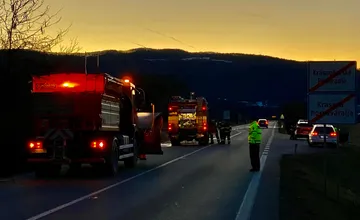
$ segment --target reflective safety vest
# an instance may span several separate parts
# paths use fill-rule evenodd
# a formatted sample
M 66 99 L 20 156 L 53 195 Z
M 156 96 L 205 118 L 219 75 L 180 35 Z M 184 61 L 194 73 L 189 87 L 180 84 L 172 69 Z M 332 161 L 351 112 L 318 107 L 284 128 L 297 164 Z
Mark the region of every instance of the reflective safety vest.
M 262 131 L 260 127 L 259 126 L 256 121 L 255 121 L 250 124 L 249 129 L 248 140 L 249 144 L 261 144 L 262 136 Z

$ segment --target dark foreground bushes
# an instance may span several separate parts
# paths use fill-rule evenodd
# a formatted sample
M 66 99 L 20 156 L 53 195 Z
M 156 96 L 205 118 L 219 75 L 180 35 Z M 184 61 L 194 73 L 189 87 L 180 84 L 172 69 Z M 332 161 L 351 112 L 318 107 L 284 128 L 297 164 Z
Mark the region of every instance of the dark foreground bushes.
M 280 220 L 302 220 L 307 219 L 320 220 L 324 219 L 329 220 L 356 220 L 360 219 L 360 174 L 358 170 L 360 166 L 360 151 L 353 148 L 346 148 L 330 153 L 321 153 L 309 155 L 285 155 L 281 162 L 280 206 Z

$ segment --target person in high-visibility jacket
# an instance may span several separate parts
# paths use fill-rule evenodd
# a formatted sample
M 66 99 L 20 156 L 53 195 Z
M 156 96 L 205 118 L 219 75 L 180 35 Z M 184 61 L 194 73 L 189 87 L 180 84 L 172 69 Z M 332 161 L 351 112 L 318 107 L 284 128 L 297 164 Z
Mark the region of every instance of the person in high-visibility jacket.
M 250 171 L 252 172 L 256 172 L 260 170 L 260 146 L 262 139 L 262 131 L 257 122 L 255 118 L 251 123 L 249 127 L 249 131 L 248 138 L 249 148 L 251 164 L 252 168 Z

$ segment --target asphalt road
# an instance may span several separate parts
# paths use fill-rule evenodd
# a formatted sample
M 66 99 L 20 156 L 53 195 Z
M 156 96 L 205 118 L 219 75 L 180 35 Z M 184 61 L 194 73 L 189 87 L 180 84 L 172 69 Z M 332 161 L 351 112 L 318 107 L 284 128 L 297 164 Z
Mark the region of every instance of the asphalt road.
M 244 128 L 234 132 L 231 145 L 214 145 L 207 147 L 192 146 L 172 147 L 165 147 L 163 156 L 149 156 L 147 161 L 141 161 L 136 169 L 126 169 L 121 167 L 120 174 L 114 178 L 100 178 L 93 175 L 91 168 L 85 168 L 77 177 L 63 176 L 57 179 L 41 180 L 34 179 L 33 173 L 17 177 L 12 181 L 0 184 L 0 219 L 11 220 L 59 219 L 116 220 L 140 219 L 149 220 L 190 220 L 194 219 L 219 220 L 230 220 L 235 219 L 238 210 L 253 174 L 248 172 L 250 167 L 247 139 L 247 132 Z M 263 130 L 263 138 L 262 151 L 272 132 L 271 128 Z

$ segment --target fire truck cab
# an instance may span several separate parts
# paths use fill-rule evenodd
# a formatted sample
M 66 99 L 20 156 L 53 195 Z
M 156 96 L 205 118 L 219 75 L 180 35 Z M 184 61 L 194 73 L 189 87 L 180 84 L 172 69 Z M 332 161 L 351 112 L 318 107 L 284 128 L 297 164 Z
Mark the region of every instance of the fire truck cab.
M 61 73 L 41 76 L 33 76 L 32 81 L 33 114 L 34 120 L 33 138 L 28 143 L 28 162 L 34 166 L 35 172 L 38 177 L 59 174 L 62 164 L 69 164 L 71 169 L 79 168 L 83 164 L 90 164 L 104 174 L 115 175 L 118 171 L 118 162 L 123 161 L 126 167 L 134 167 L 137 163 L 139 155 L 150 154 L 162 154 L 160 141 L 161 121 L 161 115 L 154 112 L 138 113 L 134 104 L 137 92 L 135 85 L 127 80 L 118 79 L 104 73 L 96 74 L 72 73 Z
M 179 96 L 173 96 L 170 101 L 168 108 L 169 115 L 168 116 L 168 133 L 172 146 L 180 145 L 182 141 L 191 141 L 195 140 L 198 141 L 199 145 L 209 145 L 208 120 L 208 105 L 207 100 L 203 97 L 199 97 L 195 98 L 185 99 Z

